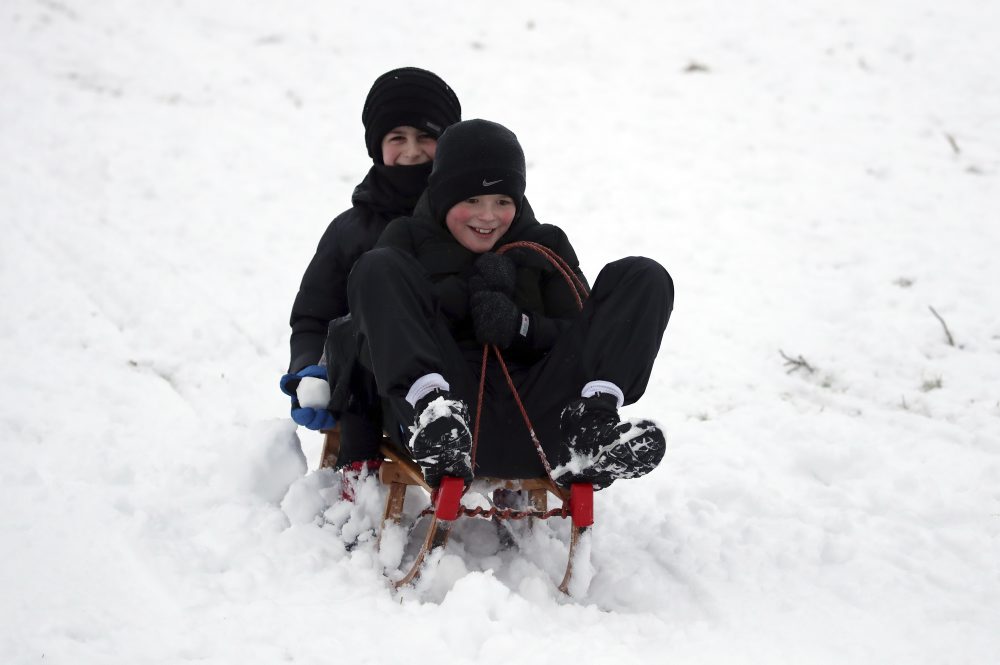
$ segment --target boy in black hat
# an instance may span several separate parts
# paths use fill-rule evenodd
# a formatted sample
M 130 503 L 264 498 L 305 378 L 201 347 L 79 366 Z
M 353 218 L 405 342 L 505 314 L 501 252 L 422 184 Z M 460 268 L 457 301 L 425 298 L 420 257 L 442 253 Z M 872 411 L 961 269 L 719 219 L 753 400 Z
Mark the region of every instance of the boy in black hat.
M 408 448 L 433 487 L 443 476 L 525 478 L 546 474 L 505 376 L 495 360 L 487 365 L 479 415 L 480 431 L 473 469 L 470 409 L 479 404 L 483 344 L 502 348 L 507 369 L 553 471 L 552 477 L 561 484 L 581 481 L 602 488 L 617 479 L 638 477 L 654 469 L 665 452 L 665 435 L 652 420 L 620 420 L 617 408 L 638 400 L 645 390 L 673 305 L 673 284 L 668 272 L 653 260 L 634 256 L 607 265 L 581 309 L 565 274 L 543 254 L 552 251 L 586 285 L 570 241 L 559 227 L 538 223 L 525 196 L 525 158 L 515 135 L 500 124 L 472 119 L 452 126 L 440 138 L 427 190 L 410 217 L 390 223 L 375 249 L 361 257 L 349 279 L 348 296 L 359 340 L 359 358 L 369 364 L 396 427 L 389 430 L 397 443 Z M 521 240 L 536 244 L 498 253 L 501 247 Z
M 431 171 L 437 139 L 446 127 L 460 120 L 461 106 L 454 92 L 441 78 L 431 72 L 411 66 L 388 71 L 373 82 L 362 111 L 366 148 L 374 164 L 352 194 L 352 207 L 335 218 L 327 228 L 305 273 L 291 311 L 291 357 L 287 374 L 281 380 L 281 389 L 292 398 L 292 418 L 300 425 L 317 430 L 332 427 L 335 421 L 329 410 L 330 392 L 328 373 L 345 377 L 350 393 L 338 409 L 341 432 L 341 449 L 337 465 L 357 470 L 377 458 L 382 429 L 380 406 L 372 384 L 349 367 L 322 366 L 329 323 L 348 314 L 347 278 L 358 257 L 373 247 L 391 219 L 411 214 Z

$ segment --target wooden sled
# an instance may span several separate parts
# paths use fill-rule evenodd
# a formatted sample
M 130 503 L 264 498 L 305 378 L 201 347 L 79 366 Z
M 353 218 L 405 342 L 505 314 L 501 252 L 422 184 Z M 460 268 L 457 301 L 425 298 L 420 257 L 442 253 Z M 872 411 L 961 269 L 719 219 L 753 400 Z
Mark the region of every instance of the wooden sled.
M 570 593 L 575 558 L 579 553 L 579 545 L 593 525 L 593 486 L 588 483 L 574 483 L 568 492 L 557 486 L 547 477 L 528 479 L 508 479 L 476 478 L 478 482 L 494 488 L 494 506 L 486 511 L 480 507 L 469 509 L 460 505 L 465 483 L 459 478 L 445 477 L 436 491 L 427 484 L 418 465 L 400 452 L 388 440 L 380 447 L 385 460 L 379 470 L 380 480 L 388 489 L 376 547 L 381 545 L 382 533 L 388 523 L 398 524 L 402 518 L 407 486 L 420 486 L 430 494 L 433 506 L 424 512 L 432 517 L 423 543 L 411 567 L 401 579 L 392 582 L 392 587 L 398 589 L 417 580 L 429 555 L 446 546 L 451 530 L 459 517 L 474 517 L 499 520 L 542 519 L 560 517 L 572 519 L 568 560 L 564 576 L 557 588 L 564 593 Z M 528 510 L 501 509 L 496 507 L 498 493 L 504 490 L 527 492 Z M 339 429 L 327 430 L 321 460 L 321 468 L 334 466 L 339 449 L 340 436 Z M 562 506 L 551 511 L 547 509 L 549 492 L 561 500 Z

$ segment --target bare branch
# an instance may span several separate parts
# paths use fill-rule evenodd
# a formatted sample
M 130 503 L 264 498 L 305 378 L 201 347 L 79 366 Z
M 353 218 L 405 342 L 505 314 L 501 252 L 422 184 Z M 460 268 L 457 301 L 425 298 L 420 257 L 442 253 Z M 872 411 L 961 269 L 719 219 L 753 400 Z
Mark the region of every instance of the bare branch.
M 789 367 L 786 373 L 790 374 L 800 369 L 804 369 L 811 374 L 815 372 L 815 368 L 810 365 L 803 357 L 801 354 L 796 358 L 792 358 L 779 349 L 779 353 L 785 361 L 785 365 Z
M 955 345 L 954 339 L 945 321 L 932 306 L 928 306 L 931 312 L 938 320 L 941 324 L 947 337 L 947 341 L 949 345 L 954 347 Z
M 955 155 L 961 154 L 961 151 L 957 142 L 957 141 L 952 134 L 945 132 L 945 136 L 949 143 Z
M 686 68 L 683 71 L 686 73 L 706 73 L 710 72 L 710 68 L 706 65 L 700 62 L 694 61 L 690 61 Z

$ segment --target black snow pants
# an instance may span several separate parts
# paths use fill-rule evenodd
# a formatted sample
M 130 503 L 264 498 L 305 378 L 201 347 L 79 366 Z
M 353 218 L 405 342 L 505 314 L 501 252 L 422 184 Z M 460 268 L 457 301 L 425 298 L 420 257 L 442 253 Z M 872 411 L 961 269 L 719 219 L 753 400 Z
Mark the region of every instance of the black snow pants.
M 579 397 L 584 384 L 596 380 L 610 381 L 622 389 L 627 405 L 639 400 L 645 390 L 673 305 L 673 282 L 666 270 L 652 259 L 631 256 L 609 264 L 601 271 L 581 312 L 546 355 L 531 365 L 508 364 L 508 369 L 552 468 L 568 461 L 569 451 L 559 432 L 560 413 L 569 402 Z M 389 425 L 386 430 L 397 444 L 404 447 L 416 414 L 404 398 L 414 381 L 427 374 L 440 373 L 450 385 L 451 393 L 469 405 L 472 431 L 476 411 L 482 351 L 459 346 L 435 303 L 431 284 L 418 260 L 394 248 L 378 248 L 363 255 L 350 274 L 348 296 L 357 336 L 360 362 L 373 372 Z M 487 367 L 475 475 L 509 478 L 530 478 L 544 475 L 544 470 L 506 380 L 494 357 Z

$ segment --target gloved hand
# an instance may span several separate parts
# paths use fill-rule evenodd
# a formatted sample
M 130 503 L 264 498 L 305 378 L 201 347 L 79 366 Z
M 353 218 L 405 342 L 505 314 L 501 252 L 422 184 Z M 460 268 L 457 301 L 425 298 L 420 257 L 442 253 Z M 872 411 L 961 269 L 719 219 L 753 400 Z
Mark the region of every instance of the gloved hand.
M 506 349 L 519 338 L 526 339 L 529 333 L 531 318 L 509 296 L 497 291 L 484 290 L 473 293 L 470 299 L 471 313 L 478 343 L 495 345 L 502 349 Z
M 336 423 L 335 417 L 324 407 L 328 403 L 330 394 L 326 368 L 319 365 L 309 365 L 298 372 L 283 375 L 280 381 L 280 389 L 287 395 L 291 397 L 291 418 L 299 425 L 315 430 L 331 429 Z M 300 404 L 299 393 L 300 388 L 303 392 L 303 401 L 306 405 Z M 326 403 L 322 400 L 325 387 Z M 305 397 L 307 391 L 309 399 Z
M 472 293 L 486 290 L 499 292 L 510 296 L 514 295 L 516 278 L 516 264 L 507 256 L 491 252 L 487 252 L 480 255 L 473 264 L 473 274 L 469 282 Z

